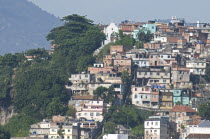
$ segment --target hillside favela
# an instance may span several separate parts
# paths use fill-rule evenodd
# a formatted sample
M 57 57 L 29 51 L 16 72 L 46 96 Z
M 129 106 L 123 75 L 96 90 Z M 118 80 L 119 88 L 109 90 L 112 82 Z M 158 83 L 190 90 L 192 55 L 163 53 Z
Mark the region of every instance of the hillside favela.
M 159 19 L 142 20 L 138 17 L 134 20 L 124 20 L 106 23 L 98 23 L 85 15 L 71 13 L 60 18 L 46 12 L 30 1 L 22 0 L 0 0 L 0 100 L 0 139 L 210 139 L 210 39 L 210 24 L 199 20 L 191 21 L 181 17 L 175 16 Z

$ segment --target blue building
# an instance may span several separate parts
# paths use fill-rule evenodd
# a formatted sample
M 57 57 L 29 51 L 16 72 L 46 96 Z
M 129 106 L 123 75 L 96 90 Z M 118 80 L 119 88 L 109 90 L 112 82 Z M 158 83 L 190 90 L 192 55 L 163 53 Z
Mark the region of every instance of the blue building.
M 155 33 L 157 30 L 157 28 L 156 24 L 146 23 L 148 24 L 144 24 L 143 27 L 142 27 L 139 29 L 134 30 L 133 34 L 133 38 L 136 40 L 138 40 L 138 33 L 142 31 L 144 31 L 144 33 L 147 33 L 149 30 L 151 33 Z

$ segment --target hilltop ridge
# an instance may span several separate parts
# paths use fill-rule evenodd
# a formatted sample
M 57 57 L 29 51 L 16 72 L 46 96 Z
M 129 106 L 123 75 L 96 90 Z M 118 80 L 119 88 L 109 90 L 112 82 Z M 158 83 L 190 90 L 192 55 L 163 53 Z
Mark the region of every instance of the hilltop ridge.
M 21 52 L 29 49 L 40 48 L 45 48 L 49 49 L 49 42 L 47 42 L 46 37 L 47 33 L 53 28 L 60 25 L 61 24 L 60 20 L 53 15 L 48 13 L 32 3 L 26 0 L 0 0 L 0 49 L 1 47 L 0 55 L 2 55 L 6 53 L 12 53 Z

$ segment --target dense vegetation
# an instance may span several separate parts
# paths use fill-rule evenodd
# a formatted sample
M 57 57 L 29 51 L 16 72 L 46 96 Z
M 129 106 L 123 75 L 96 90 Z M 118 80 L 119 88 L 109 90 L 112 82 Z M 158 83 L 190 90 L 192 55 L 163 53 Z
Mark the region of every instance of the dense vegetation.
M 83 16 L 76 15 L 73 15 L 62 18 L 65 22 L 66 23 L 62 26 L 55 28 L 48 34 L 47 39 L 50 40 L 54 40 L 51 42 L 55 44 L 59 47 L 57 47 L 52 59 L 52 68 L 58 68 L 61 73 L 65 73 L 65 75 L 69 75 L 72 73 L 81 72 L 86 70 L 88 66 L 92 65 L 95 61 L 95 57 L 93 57 L 92 53 L 98 48 L 100 47 L 102 42 L 105 38 L 104 34 L 103 34 L 97 26 L 92 23 L 94 22 L 88 19 L 87 19 Z
M 200 104 L 199 108 L 198 106 L 198 114 L 203 118 L 207 120 L 210 120 L 210 112 L 209 114 L 210 108 L 210 102 L 208 102 L 206 103 Z
M 132 128 L 131 129 L 132 134 L 136 137 L 139 137 L 143 135 L 144 131 L 143 125 L 144 121 L 144 120 L 148 118 L 148 116 L 152 115 L 152 113 L 144 110 L 139 110 L 134 108 L 134 107 L 127 105 L 123 105 L 125 106 L 119 106 L 121 107 L 114 106 L 110 108 L 108 113 L 105 115 L 105 119 L 108 120 L 104 123 L 105 129 L 105 133 L 114 133 L 116 130 L 116 126 L 118 125 L 122 125 L 128 128 Z

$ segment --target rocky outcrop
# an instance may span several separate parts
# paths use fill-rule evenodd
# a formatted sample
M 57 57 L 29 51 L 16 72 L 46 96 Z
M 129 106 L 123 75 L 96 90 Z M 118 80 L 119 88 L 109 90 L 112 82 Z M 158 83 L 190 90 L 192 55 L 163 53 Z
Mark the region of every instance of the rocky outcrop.
M 6 109 L 4 108 L 0 108 L 0 124 L 3 125 L 7 123 L 8 121 L 9 123 L 9 121 L 12 117 L 13 116 L 15 115 L 14 108 L 15 107 L 11 106 L 10 107 Z

